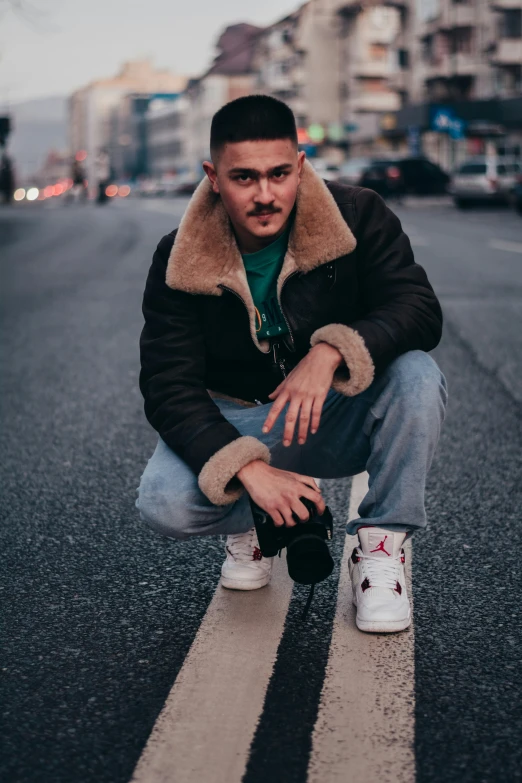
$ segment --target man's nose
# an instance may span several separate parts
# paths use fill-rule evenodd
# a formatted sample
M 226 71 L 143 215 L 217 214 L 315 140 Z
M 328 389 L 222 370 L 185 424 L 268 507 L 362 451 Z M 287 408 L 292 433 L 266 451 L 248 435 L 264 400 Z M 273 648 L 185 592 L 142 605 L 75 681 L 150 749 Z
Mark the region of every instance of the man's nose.
M 269 180 L 261 177 L 258 181 L 258 186 L 254 199 L 255 203 L 267 204 L 271 204 L 274 200 L 274 196 L 271 191 Z

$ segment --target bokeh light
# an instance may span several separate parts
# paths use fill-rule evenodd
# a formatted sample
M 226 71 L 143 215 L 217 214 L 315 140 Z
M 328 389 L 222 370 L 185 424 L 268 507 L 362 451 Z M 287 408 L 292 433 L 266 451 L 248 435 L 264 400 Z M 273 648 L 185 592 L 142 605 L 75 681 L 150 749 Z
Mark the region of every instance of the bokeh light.
M 85 150 L 81 150 L 76 153 L 75 157 L 76 161 L 80 161 L 78 162 L 84 161 L 87 157 L 87 153 Z
M 118 193 L 118 187 L 114 184 L 107 186 L 107 187 L 105 192 L 107 196 L 111 198 L 117 195 Z
M 62 184 L 58 183 L 53 186 L 53 195 L 56 196 L 62 195 L 64 191 L 64 187 Z
M 130 186 L 128 185 L 123 185 L 118 188 L 118 195 L 121 197 L 126 197 L 130 194 L 131 190 Z
M 14 195 L 14 200 L 17 201 L 21 201 L 25 198 L 26 194 L 26 192 L 24 188 L 19 188 L 15 190 Z
M 35 187 L 31 187 L 33 188 L 29 188 L 27 192 L 26 197 L 28 201 L 33 201 L 37 199 L 39 194 L 39 189 Z
M 53 186 L 50 185 L 45 187 L 44 192 L 45 197 L 48 198 L 52 197 L 54 194 L 54 190 Z

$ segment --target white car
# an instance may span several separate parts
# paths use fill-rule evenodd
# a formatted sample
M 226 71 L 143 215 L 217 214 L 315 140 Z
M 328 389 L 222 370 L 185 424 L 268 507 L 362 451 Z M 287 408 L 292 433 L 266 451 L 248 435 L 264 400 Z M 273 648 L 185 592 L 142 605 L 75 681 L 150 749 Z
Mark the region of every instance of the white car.
M 452 186 L 452 192 L 455 205 L 460 208 L 464 208 L 472 203 L 483 202 L 509 203 L 513 195 L 517 176 L 522 170 L 521 164 L 513 159 L 492 157 L 477 157 L 464 161 L 459 167 L 453 177 Z
M 317 173 L 321 178 L 328 181 L 332 181 L 337 179 L 339 175 L 339 166 L 332 163 L 328 163 L 325 159 L 317 158 L 315 159 L 311 158 L 310 162 Z

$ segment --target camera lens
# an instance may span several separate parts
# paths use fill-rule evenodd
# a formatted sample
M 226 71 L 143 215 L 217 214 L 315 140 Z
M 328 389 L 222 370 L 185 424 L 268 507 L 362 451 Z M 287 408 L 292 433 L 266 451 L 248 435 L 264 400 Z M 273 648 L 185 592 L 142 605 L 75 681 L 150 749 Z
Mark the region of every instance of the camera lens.
M 305 534 L 294 538 L 287 546 L 287 564 L 290 577 L 296 582 L 303 584 L 314 584 L 324 580 L 332 573 L 334 565 L 331 555 L 325 540 L 314 534 Z

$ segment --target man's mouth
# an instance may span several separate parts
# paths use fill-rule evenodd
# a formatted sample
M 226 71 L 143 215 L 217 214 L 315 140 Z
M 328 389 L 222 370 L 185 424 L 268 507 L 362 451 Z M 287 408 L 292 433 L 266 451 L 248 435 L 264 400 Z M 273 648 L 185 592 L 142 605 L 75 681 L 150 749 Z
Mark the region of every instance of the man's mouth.
M 258 212 L 249 213 L 249 216 L 258 218 L 269 217 L 273 215 L 279 214 L 279 210 L 273 211 L 274 210 L 270 211 Z

